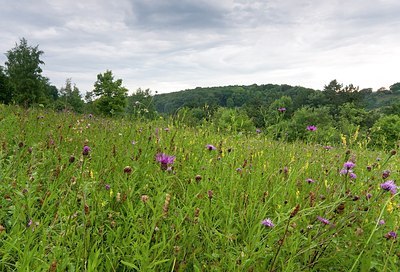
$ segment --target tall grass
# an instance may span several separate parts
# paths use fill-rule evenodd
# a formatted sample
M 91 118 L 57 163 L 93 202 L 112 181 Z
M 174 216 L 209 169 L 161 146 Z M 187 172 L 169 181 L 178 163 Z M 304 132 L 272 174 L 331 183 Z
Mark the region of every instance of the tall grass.
M 360 147 L 349 150 L 344 147 L 328 147 L 298 142 L 289 144 L 270 140 L 262 134 L 246 135 L 220 132 L 216 133 L 211 124 L 204 124 L 195 128 L 188 128 L 176 120 L 142 121 L 138 122 L 119 119 L 104 119 L 93 116 L 0 106 L 0 259 L 0 270 L 5 271 L 282 271 L 398 271 L 400 250 L 395 236 L 399 225 L 399 205 L 398 196 L 382 189 L 379 185 L 386 180 L 398 180 L 398 154 L 370 151 Z M 156 159 L 158 153 L 175 156 L 175 162 L 164 169 Z M 354 162 L 355 180 L 340 172 L 346 161 Z M 260 223 L 267 217 L 274 224 L 270 227 Z M 383 170 L 391 170 L 390 176 L 383 180 Z M 83 155 L 83 146 L 90 147 L 89 155 Z M 214 145 L 216 150 L 207 150 L 206 144 Z

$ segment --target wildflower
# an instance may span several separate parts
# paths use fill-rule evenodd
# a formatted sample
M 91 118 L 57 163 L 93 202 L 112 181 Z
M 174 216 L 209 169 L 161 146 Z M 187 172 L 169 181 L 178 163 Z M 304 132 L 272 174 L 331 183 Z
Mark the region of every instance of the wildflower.
M 213 197 L 213 191 L 212 190 L 208 190 L 207 195 L 208 193 L 208 198 L 211 200 Z
M 202 178 L 202 176 L 200 175 L 196 175 L 195 178 L 196 182 L 200 182 Z
M 345 162 L 343 166 L 343 168 L 349 170 L 354 168 L 355 166 L 355 164 L 351 161 L 347 161 L 349 162 Z
M 163 131 L 169 132 L 171 130 L 167 127 L 163 129 L 165 130 Z
M 308 127 L 307 125 L 307 130 L 310 131 L 316 131 L 317 129 L 317 127 L 313 125 L 309 125 Z
M 267 218 L 265 219 L 260 223 L 266 227 L 273 228 L 275 226 L 270 218 Z
M 141 196 L 141 200 L 143 203 L 147 203 L 149 199 L 149 196 L 147 195 L 143 195 Z
M 396 194 L 397 190 L 397 187 L 393 180 L 389 180 L 381 184 L 380 185 L 381 188 L 386 191 L 390 191 L 392 194 Z
M 321 222 L 326 225 L 329 225 L 330 224 L 329 220 L 326 219 L 320 216 L 318 216 L 317 219 Z
M 382 178 L 385 179 L 389 177 L 390 175 L 390 170 L 384 170 L 382 173 Z
M 282 108 L 278 108 L 278 111 L 282 113 L 286 111 L 286 108 L 284 107 L 280 107 Z
M 73 163 L 75 160 L 75 158 L 72 154 L 69 159 L 69 163 Z
M 372 170 L 372 166 L 367 166 L 366 168 L 368 169 L 366 170 L 370 172 Z
M 88 146 L 86 144 L 83 148 L 82 154 L 85 156 L 89 155 L 89 153 L 91 150 L 92 149 Z
M 158 153 L 156 156 L 156 160 L 161 163 L 161 169 L 166 170 L 167 170 L 168 166 L 169 165 L 174 163 L 175 157 L 176 156 L 170 156 L 163 153 Z
M 397 233 L 393 231 L 391 231 L 389 232 L 383 236 L 387 239 L 392 239 L 390 238 L 396 239 L 397 237 Z
M 110 184 L 106 184 L 105 187 L 106 190 L 110 190 L 111 187 Z
M 216 150 L 216 147 L 210 144 L 207 144 L 206 147 L 209 151 L 214 150 Z
M 325 150 L 330 150 L 334 147 L 328 145 L 323 147 Z
M 130 166 L 126 166 L 123 171 L 125 172 L 123 173 L 130 174 L 132 173 L 132 168 Z
M 256 129 L 256 133 L 259 134 L 262 132 L 261 129 Z
M 372 196 L 372 194 L 368 193 L 367 192 L 366 199 L 369 200 Z
M 132 145 L 135 145 L 137 142 L 133 140 L 131 142 Z
M 356 179 L 357 177 L 358 176 L 354 173 L 353 172 L 349 173 L 350 180 L 351 179 Z
M 378 221 L 379 226 L 380 225 L 384 225 L 385 223 L 386 222 L 382 219 Z
M 315 180 L 311 179 L 312 178 L 307 178 L 306 181 L 307 182 L 310 184 L 313 183 L 315 183 Z

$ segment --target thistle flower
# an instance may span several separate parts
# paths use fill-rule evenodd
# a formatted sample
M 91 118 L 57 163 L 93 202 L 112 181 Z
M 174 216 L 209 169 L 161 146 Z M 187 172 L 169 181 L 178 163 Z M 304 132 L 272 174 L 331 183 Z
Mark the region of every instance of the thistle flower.
M 307 182 L 310 184 L 313 183 L 315 183 L 315 180 L 311 179 L 312 178 L 307 178 L 306 181 Z
M 381 184 L 380 185 L 381 188 L 386 191 L 390 191 L 392 194 L 396 194 L 397 190 L 397 187 L 393 180 L 389 180 Z
M 89 153 L 91 150 L 92 149 L 88 146 L 86 144 L 83 148 L 82 154 L 85 156 L 89 155 Z
M 214 146 L 210 144 L 207 144 L 206 147 L 209 151 L 214 150 L 218 149 Z
M 330 221 L 329 220 L 324 218 L 320 216 L 318 216 L 317 219 L 321 222 L 326 225 L 329 225 L 330 223 Z
M 354 168 L 355 166 L 354 162 L 350 161 L 346 162 L 345 162 L 343 166 L 344 169 L 349 170 Z
M 313 125 L 309 125 L 308 127 L 307 125 L 307 130 L 310 131 L 316 131 L 317 129 L 317 127 Z
M 169 165 L 174 163 L 175 157 L 176 156 L 170 156 L 163 153 L 158 153 L 156 156 L 156 160 L 161 163 L 161 169 L 166 170 L 167 170 L 168 166 Z
M 265 218 L 267 219 L 262 220 L 261 224 L 265 226 L 266 227 L 273 228 L 275 226 L 270 218 Z
M 389 177 L 391 172 L 389 171 L 391 170 L 384 170 L 382 173 L 382 178 L 385 179 Z

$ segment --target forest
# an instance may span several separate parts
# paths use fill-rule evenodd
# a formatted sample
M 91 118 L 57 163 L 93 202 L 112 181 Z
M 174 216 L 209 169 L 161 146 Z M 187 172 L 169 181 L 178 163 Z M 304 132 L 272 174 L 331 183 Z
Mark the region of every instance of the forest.
M 154 93 L 149 89 L 128 90 L 123 84 L 123 79 L 116 79 L 111 70 L 99 73 L 94 81 L 93 88 L 83 95 L 71 78 L 67 78 L 63 87 L 59 88 L 51 84 L 50 79 L 42 75 L 43 62 L 41 58 L 44 53 L 38 46 L 31 46 L 24 37 L 14 47 L 5 53 L 7 59 L 4 66 L 0 66 L 0 102 L 4 104 L 13 104 L 25 107 L 42 107 L 58 111 L 69 111 L 106 116 L 153 119 L 167 117 L 181 118 L 186 125 L 191 126 L 209 122 L 218 129 L 241 132 L 258 131 L 269 134 L 274 138 L 288 141 L 301 140 L 309 140 L 339 144 L 350 139 L 356 142 L 361 139 L 373 146 L 392 148 L 399 141 L 400 129 L 400 82 L 394 83 L 388 88 L 383 87 L 376 90 L 369 88 L 361 89 L 354 84 L 344 85 L 335 79 L 325 85 L 321 91 L 299 86 L 270 84 L 239 86 L 202 87 L 162 94 Z M 305 129 L 309 124 L 318 128 L 312 139 L 308 139 L 308 131 Z

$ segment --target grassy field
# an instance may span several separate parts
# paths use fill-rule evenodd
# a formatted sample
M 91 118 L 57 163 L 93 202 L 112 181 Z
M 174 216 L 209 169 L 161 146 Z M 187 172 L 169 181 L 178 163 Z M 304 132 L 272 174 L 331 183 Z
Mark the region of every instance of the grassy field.
M 235 134 L 217 132 L 211 124 L 192 128 L 187 127 L 175 120 L 133 121 L 118 119 L 104 119 L 94 116 L 0 106 L 0 271 L 17 271 L 398 271 L 400 252 L 397 236 L 399 225 L 399 202 L 395 183 L 399 176 L 399 157 L 395 150 L 388 152 L 369 151 L 361 147 L 349 149 L 343 145 L 334 147 L 302 143 L 287 143 L 271 141 L 263 133 Z

